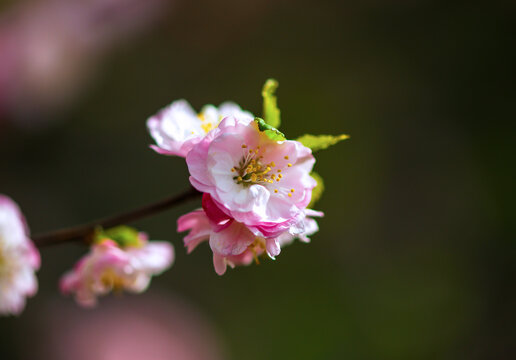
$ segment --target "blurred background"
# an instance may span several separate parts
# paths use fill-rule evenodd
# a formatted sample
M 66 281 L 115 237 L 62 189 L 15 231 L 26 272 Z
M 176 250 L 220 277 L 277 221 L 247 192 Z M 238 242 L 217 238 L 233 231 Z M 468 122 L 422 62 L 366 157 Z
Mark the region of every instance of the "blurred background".
M 318 155 L 317 171 L 325 177 L 326 191 L 317 208 L 327 213 L 310 245 L 296 243 L 284 250 L 277 260 L 230 270 L 221 278 L 213 271 L 210 248 L 205 244 L 187 256 L 176 230 L 176 217 L 199 206 L 195 201 L 134 224 L 155 239 L 171 240 L 176 247 L 177 259 L 171 270 L 154 279 L 148 293 L 103 299 L 96 310 L 83 310 L 58 293 L 57 280 L 87 249 L 76 243 L 43 249 L 39 292 L 19 318 L 0 318 L 1 359 L 9 359 L 489 359 L 516 358 L 516 320 L 514 214 L 514 152 L 516 4 L 510 1 L 491 2 L 387 1 L 371 0 L 362 2 L 263 0 L 196 1 L 170 0 L 0 1 L 0 191 L 15 199 L 26 214 L 33 234 L 77 224 L 179 193 L 189 186 L 185 160 L 157 155 L 147 147 L 152 142 L 145 128 L 146 119 L 174 99 L 187 98 L 198 111 L 205 104 L 233 100 L 257 115 L 261 114 L 260 88 L 268 76 L 278 79 L 283 132 L 292 139 L 305 133 L 349 133 L 352 139 Z

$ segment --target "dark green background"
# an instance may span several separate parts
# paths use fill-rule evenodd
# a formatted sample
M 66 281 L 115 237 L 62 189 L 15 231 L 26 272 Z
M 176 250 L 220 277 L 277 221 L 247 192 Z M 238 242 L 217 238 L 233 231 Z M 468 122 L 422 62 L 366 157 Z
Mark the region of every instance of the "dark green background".
M 135 224 L 156 239 L 169 239 L 176 245 L 177 259 L 173 268 L 152 282 L 150 294 L 174 294 L 199 309 L 216 329 L 232 359 L 508 359 L 516 355 L 514 203 L 515 7 L 510 1 L 477 6 L 470 3 L 385 1 L 347 2 L 308 1 L 250 2 L 229 1 L 177 3 L 163 23 L 112 52 L 84 95 L 66 111 L 54 114 L 54 124 L 38 131 L 25 131 L 14 126 L 2 128 L 0 136 L 0 190 L 20 203 L 34 233 L 75 224 L 176 194 L 189 186 L 184 159 L 159 156 L 146 147 L 152 142 L 144 127 L 146 118 L 174 99 L 187 98 L 198 110 L 204 104 L 233 100 L 258 115 L 261 111 L 260 87 L 268 76 L 280 80 L 278 93 L 283 122 L 282 131 L 292 138 L 305 133 L 349 133 L 352 139 L 317 155 L 316 169 L 326 180 L 326 191 L 316 208 L 327 213 L 310 245 L 297 243 L 285 249 L 277 260 L 229 271 L 221 278 L 214 273 L 207 244 L 187 256 L 176 230 L 176 218 L 199 205 L 190 203 Z M 45 330 L 40 321 L 47 302 L 61 302 L 56 280 L 86 250 L 80 245 L 72 244 L 43 249 L 39 296 L 31 300 L 21 317 L 0 320 L 1 358 L 25 358 L 25 348 Z

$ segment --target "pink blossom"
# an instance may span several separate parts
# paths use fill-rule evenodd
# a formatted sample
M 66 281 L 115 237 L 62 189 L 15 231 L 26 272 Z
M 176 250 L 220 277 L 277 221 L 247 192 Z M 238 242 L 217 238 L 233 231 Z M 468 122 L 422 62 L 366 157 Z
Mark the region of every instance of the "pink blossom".
M 157 145 L 151 145 L 152 149 L 161 154 L 170 155 L 175 155 L 185 157 L 191 148 L 203 138 L 206 134 L 217 126 L 224 117 L 229 116 L 236 116 L 244 120 L 250 121 L 254 118 L 251 113 L 244 111 L 237 105 L 230 102 L 226 102 L 222 104 L 217 108 L 212 105 L 207 105 L 202 109 L 201 113 L 197 114 L 186 100 L 178 100 L 161 110 L 155 115 L 148 119 L 147 126 L 151 135 L 155 140 Z
M 303 211 L 310 201 L 312 190 L 317 182 L 309 175 L 315 162 L 310 149 L 295 141 L 273 141 L 263 132 L 258 129 L 258 125 L 253 121 L 244 120 L 234 117 L 226 117 L 218 127 L 193 146 L 186 159 L 190 174 L 190 182 L 198 190 L 210 195 L 216 207 L 229 217 L 246 225 L 253 234 L 264 237 L 276 237 L 288 230 L 293 231 L 295 226 L 303 219 Z
M 38 284 L 35 272 L 40 267 L 40 258 L 39 253 L 32 242 L 29 237 L 29 231 L 22 213 L 17 205 L 8 197 L 0 195 L 0 314 L 18 314 L 22 312 L 25 306 L 26 298 L 35 295 L 38 289 Z
M 302 218 L 296 225 L 296 234 L 292 234 L 287 230 L 276 237 L 268 238 L 256 236 L 247 226 L 231 218 L 225 218 L 215 209 L 211 208 L 212 204 L 205 195 L 203 201 L 203 209 L 199 209 L 184 215 L 178 219 L 178 232 L 189 231 L 184 240 L 188 253 L 194 250 L 197 245 L 204 241 L 208 240 L 213 253 L 213 261 L 216 273 L 220 275 L 224 274 L 228 265 L 232 267 L 249 264 L 254 260 L 258 262 L 258 257 L 266 253 L 272 260 L 280 253 L 281 247 L 291 243 L 296 237 L 305 242 L 309 241 L 308 237 L 318 231 L 317 223 L 309 216 L 324 216 L 321 212 L 306 209 L 302 213 Z
M 171 266 L 174 259 L 174 253 L 172 245 L 166 242 L 147 242 L 145 234 L 140 233 L 140 246 L 129 246 L 122 248 L 113 240 L 105 239 L 93 245 L 89 253 L 82 258 L 75 266 L 73 270 L 65 274 L 60 280 L 60 289 L 65 294 L 75 294 L 76 301 L 82 306 L 89 307 L 96 305 L 98 296 L 107 294 L 112 291 L 120 291 L 124 290 L 135 293 L 139 293 L 145 291 L 149 285 L 152 275 L 158 275 Z

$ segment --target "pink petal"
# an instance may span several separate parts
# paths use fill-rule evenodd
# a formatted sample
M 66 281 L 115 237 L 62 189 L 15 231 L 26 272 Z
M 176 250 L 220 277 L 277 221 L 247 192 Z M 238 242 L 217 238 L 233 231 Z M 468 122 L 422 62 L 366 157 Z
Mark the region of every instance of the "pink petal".
M 224 257 L 216 253 L 214 253 L 213 256 L 213 262 L 216 273 L 221 276 L 226 272 L 227 265 L 225 260 Z

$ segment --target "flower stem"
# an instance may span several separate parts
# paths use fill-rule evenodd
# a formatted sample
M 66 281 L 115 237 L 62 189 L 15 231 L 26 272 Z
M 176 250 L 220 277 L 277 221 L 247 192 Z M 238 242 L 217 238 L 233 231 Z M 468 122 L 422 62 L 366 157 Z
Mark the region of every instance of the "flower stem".
M 161 200 L 157 202 L 138 208 L 134 210 L 101 219 L 85 224 L 33 236 L 32 239 L 37 247 L 42 247 L 75 240 L 86 239 L 89 235 L 93 234 L 94 230 L 98 227 L 108 228 L 129 223 L 166 210 L 201 195 L 201 193 L 196 190 L 192 188 L 181 194 Z

